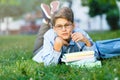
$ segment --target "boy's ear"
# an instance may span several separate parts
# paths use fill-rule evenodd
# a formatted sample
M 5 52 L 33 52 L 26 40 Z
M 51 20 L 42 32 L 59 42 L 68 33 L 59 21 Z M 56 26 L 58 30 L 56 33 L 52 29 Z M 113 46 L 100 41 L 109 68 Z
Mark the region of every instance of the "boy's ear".
M 73 30 L 75 27 L 75 23 L 73 23 Z
M 55 27 L 53 26 L 54 31 L 55 29 Z
M 56 32 L 56 28 L 53 26 L 54 31 Z

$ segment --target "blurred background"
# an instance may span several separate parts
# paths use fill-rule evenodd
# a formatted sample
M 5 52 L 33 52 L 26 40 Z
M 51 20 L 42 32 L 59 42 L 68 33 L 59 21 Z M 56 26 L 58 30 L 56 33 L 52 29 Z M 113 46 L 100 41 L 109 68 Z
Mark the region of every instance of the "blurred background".
M 73 10 L 75 18 L 74 18 L 76 25 L 83 29 L 87 31 L 105 31 L 116 30 L 120 29 L 120 0 L 59 0 L 60 2 L 60 7 L 66 6 L 71 8 Z M 49 5 L 52 0 L 0 0 L 0 35 L 8 35 L 25 34 L 36 34 L 41 26 L 43 18 L 40 6 L 41 3 L 44 3 Z

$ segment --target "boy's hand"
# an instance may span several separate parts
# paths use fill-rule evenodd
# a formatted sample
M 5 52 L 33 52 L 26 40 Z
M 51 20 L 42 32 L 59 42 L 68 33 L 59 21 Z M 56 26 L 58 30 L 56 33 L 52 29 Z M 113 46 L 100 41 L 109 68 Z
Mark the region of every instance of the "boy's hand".
M 85 37 L 84 36 L 84 35 L 78 32 L 76 32 L 72 34 L 71 35 L 72 40 L 76 42 L 80 41 L 85 43 L 87 47 L 88 45 L 90 48 L 91 44 L 90 41 Z
M 54 50 L 59 51 L 60 51 L 63 45 L 69 45 L 68 42 L 59 37 L 56 37 L 54 45 Z

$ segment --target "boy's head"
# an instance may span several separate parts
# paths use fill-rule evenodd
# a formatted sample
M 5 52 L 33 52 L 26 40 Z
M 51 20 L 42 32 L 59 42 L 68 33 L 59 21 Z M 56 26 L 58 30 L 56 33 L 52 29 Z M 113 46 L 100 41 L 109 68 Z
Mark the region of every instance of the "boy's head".
M 53 14 L 52 18 L 52 22 L 53 28 L 59 37 L 64 38 L 62 39 L 66 40 L 70 39 L 72 31 L 73 31 L 74 25 L 74 17 L 73 12 L 70 8 L 66 7 L 64 7 L 62 8 Z
M 60 9 L 52 15 L 52 24 L 54 27 L 56 20 L 56 19 L 60 18 L 64 18 L 73 23 L 74 21 L 74 17 L 72 9 L 71 9 L 67 7 L 64 7 Z

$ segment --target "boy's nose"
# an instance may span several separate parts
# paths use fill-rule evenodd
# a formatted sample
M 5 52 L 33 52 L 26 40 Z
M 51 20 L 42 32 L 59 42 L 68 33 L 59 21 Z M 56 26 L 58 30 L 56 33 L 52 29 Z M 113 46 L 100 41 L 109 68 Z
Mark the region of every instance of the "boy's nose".
M 66 30 L 66 27 L 64 26 L 62 26 L 62 30 Z

